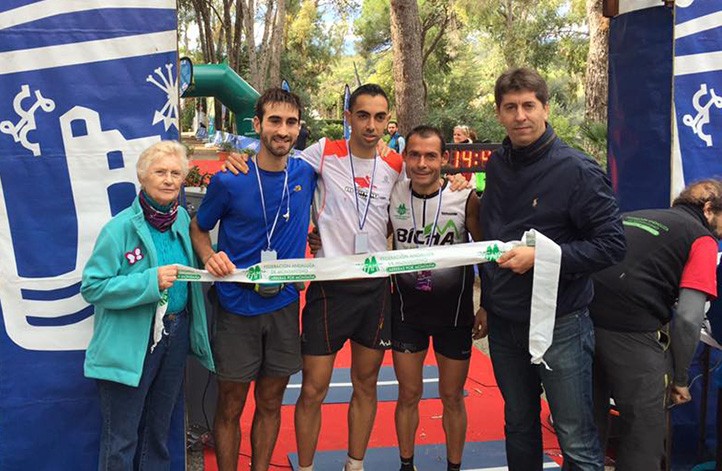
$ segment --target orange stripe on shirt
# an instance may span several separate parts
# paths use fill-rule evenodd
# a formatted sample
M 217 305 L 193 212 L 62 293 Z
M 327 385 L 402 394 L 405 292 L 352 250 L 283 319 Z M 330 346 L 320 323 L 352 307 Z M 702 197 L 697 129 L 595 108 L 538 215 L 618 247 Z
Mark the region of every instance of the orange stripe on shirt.
M 323 154 L 324 157 L 331 156 L 336 156 L 339 158 L 343 158 L 347 157 L 348 153 L 345 140 L 327 140 L 324 145 Z
M 394 151 L 390 151 L 385 157 L 381 157 L 390 167 L 398 173 L 401 173 L 403 166 L 403 159 L 401 155 Z
M 323 152 L 323 157 L 331 156 L 335 156 L 339 158 L 345 158 L 348 156 L 348 152 L 345 140 L 327 140 L 324 147 Z M 403 159 L 401 155 L 394 151 L 390 151 L 385 157 L 381 155 L 381 159 L 395 171 L 401 174 L 403 167 Z

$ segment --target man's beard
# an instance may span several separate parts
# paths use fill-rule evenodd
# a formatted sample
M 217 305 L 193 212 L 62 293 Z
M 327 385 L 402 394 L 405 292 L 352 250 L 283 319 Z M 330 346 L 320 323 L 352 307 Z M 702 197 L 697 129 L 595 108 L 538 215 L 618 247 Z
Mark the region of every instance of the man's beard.
M 273 138 L 262 138 L 263 143 L 266 148 L 273 156 L 278 157 L 284 157 L 289 154 L 292 149 L 295 142 L 290 140 L 278 145 L 279 146 L 274 146 Z M 286 148 L 286 144 L 288 145 Z
M 707 221 L 707 225 L 709 230 L 714 234 L 717 239 L 722 239 L 722 235 L 718 229 L 718 220 L 721 216 L 717 214 L 716 214 L 712 216 L 712 219 Z

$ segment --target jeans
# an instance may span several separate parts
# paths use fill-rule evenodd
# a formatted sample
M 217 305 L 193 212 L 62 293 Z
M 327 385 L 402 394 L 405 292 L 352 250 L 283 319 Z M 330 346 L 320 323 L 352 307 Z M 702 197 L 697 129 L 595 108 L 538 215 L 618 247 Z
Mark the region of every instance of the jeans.
M 189 330 L 189 314 L 184 312 L 168 315 L 164 318 L 165 333 L 151 354 L 148 347 L 138 388 L 111 381 L 98 380 L 101 406 L 102 422 L 100 443 L 99 470 L 162 470 L 170 468 L 170 456 L 167 444 L 172 413 L 177 402 L 180 398 L 186 359 L 190 347 Z
M 557 436 L 564 457 L 565 469 L 602 471 L 604 459 L 594 421 L 592 395 L 592 363 L 594 351 L 594 329 L 588 311 L 584 309 L 556 319 L 552 344 L 543 357 L 551 370 L 547 370 L 544 366 L 531 364 L 528 344 L 529 324 L 510 321 L 489 313 L 489 337 L 490 353 L 495 376 L 505 402 L 505 427 L 507 460 L 510 471 L 542 471 L 543 452 L 540 415 L 541 409 L 540 397 L 543 385 L 552 415 Z

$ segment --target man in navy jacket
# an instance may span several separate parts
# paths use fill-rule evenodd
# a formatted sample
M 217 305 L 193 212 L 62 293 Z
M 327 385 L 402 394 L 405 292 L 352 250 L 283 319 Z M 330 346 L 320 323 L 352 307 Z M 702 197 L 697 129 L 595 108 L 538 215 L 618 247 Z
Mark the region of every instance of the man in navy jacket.
M 502 146 L 491 158 L 487 167 L 487 186 L 481 202 L 480 218 L 484 237 L 489 240 L 519 240 L 525 231 L 534 228 L 561 246 L 561 267 L 553 341 L 544 356 L 545 365 L 532 365 L 529 350 L 529 330 L 534 247 L 517 247 L 500 257 L 497 264 L 482 264 L 482 306 L 488 313 L 490 352 L 496 378 L 505 402 L 506 449 L 509 469 L 523 471 L 541 470 L 543 458 L 540 416 L 540 395 L 544 387 L 566 466 L 572 470 L 603 470 L 603 457 L 594 423 L 592 400 L 592 362 L 594 351 L 594 331 L 587 307 L 594 296 L 590 274 L 621 260 L 625 253 L 625 241 L 617 204 L 605 173 L 592 159 L 562 142 L 547 122 L 549 110 L 547 85 L 536 71 L 520 67 L 501 74 L 495 85 L 496 113 L 508 135 Z

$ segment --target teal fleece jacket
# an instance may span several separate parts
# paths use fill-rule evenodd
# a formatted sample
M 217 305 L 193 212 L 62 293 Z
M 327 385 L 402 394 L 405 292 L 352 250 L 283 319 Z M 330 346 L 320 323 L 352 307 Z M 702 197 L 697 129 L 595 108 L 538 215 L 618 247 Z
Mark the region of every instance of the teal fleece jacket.
M 158 257 L 139 202 L 137 197 L 131 206 L 118 214 L 105 225 L 99 235 L 92 254 L 83 271 L 81 293 L 84 299 L 95 306 L 94 333 L 86 352 L 84 371 L 86 377 L 112 381 L 135 387 L 139 384 L 145 358 L 150 348 L 149 341 L 157 304 L 160 299 L 157 274 Z M 201 284 L 190 282 L 188 309 L 191 323 L 190 330 L 191 353 L 197 357 L 207 369 L 214 371 Z M 184 208 L 179 208 L 177 218 L 171 229 L 180 240 L 189 260 L 196 260 L 191 244 L 189 232 L 190 217 Z

